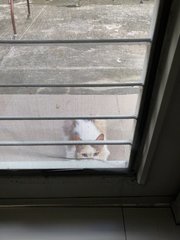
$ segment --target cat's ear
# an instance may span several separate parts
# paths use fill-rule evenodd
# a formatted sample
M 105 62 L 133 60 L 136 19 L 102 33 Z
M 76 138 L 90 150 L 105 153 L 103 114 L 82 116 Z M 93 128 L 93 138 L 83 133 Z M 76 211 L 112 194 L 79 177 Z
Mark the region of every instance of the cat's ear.
M 71 138 L 71 140 L 76 141 L 80 141 L 81 140 L 78 134 L 73 134 Z
M 98 141 L 103 140 L 104 140 L 104 134 L 100 134 L 97 138 L 96 140 L 100 140 Z

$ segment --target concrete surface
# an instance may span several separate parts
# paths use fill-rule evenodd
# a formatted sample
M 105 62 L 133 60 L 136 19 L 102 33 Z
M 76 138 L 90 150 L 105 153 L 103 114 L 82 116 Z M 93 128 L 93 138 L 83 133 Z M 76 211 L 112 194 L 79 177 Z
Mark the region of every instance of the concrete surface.
M 108 83 L 131 82 L 143 81 L 142 76 L 144 59 L 146 54 L 147 44 L 133 44 L 86 45 L 82 45 L 62 46 L 42 46 L 0 47 L 0 76 L 2 84 L 19 83 Z M 145 1 L 143 5 L 137 1 L 106 1 L 44 1 L 34 1 L 31 5 L 31 10 L 32 14 L 30 19 L 26 19 L 26 15 L 27 9 L 25 1 L 15 1 L 15 12 L 16 24 L 18 33 L 16 39 L 90 39 L 113 38 L 145 38 L 150 37 L 150 26 L 152 18 L 153 4 L 154 1 Z M 0 28 L 0 39 L 12 39 L 12 28 L 10 20 L 9 7 L 7 4 L 1 4 L 0 19 L 1 23 Z M 78 91 L 73 89 L 24 89 L 21 88 L 17 89 L 0 89 L 0 93 L 43 93 L 47 94 L 73 92 L 77 94 Z M 122 88 L 117 91 L 122 94 L 133 93 L 137 93 L 137 89 L 133 88 Z M 90 90 L 82 88 L 79 94 L 90 92 Z M 91 88 L 91 93 L 95 94 L 96 91 Z
M 0 96 L 0 115 L 9 116 L 79 116 L 84 115 L 88 116 L 101 115 L 112 115 L 116 114 L 123 115 L 135 114 L 136 104 L 137 106 L 138 95 L 133 94 L 129 95 L 116 96 L 108 95 L 104 96 L 94 95 L 80 95 L 76 96 L 70 95 L 4 95 L 6 94 Z M 23 141 L 32 140 L 57 141 L 64 140 L 63 126 L 64 122 L 60 121 L 2 121 L 0 127 L 0 141 Z M 40 161 L 44 160 L 44 164 L 49 161 L 59 161 L 59 159 L 65 159 L 65 148 L 58 146 L 50 146 L 48 147 L 0 147 L 0 160 L 5 166 L 9 166 L 9 160 L 11 163 L 18 161 L 24 166 L 24 161 L 27 163 L 35 162 Z M 132 139 L 135 123 L 133 120 L 107 120 L 107 140 L 118 140 Z M 128 162 L 130 150 L 129 146 L 109 146 L 110 154 L 109 160 L 114 161 L 119 160 Z M 64 167 L 73 163 L 62 162 L 60 166 Z M 119 165 L 116 162 L 110 166 L 121 166 L 123 165 L 119 161 Z M 80 164 L 84 167 L 82 160 Z M 131 99 L 131 104 L 129 104 L 129 99 Z M 106 167 L 110 167 L 108 163 Z M 33 166 L 36 163 L 32 163 Z
M 128 0 L 124 1 L 120 0 L 107 0 L 103 1 L 95 0 L 86 0 L 76 1 L 72 0 L 64 1 L 66 0 L 52 1 L 34 0 L 31 5 L 31 17 L 27 20 L 27 10 L 26 1 L 15 1 L 15 16 L 18 35 L 17 34 L 17 39 L 62 39 L 101 38 L 141 38 L 150 36 L 150 25 L 152 17 L 152 13 L 154 4 L 153 0 L 146 1 L 141 5 L 139 0 Z M 12 39 L 12 28 L 10 19 L 9 8 L 6 0 L 1 6 L 0 17 L 1 22 L 0 39 Z

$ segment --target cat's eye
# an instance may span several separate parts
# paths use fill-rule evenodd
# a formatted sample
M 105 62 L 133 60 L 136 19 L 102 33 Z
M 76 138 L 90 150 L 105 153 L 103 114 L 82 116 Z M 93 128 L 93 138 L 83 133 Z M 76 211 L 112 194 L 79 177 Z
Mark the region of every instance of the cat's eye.
M 89 156 L 85 153 L 83 153 L 82 155 L 83 157 L 87 157 Z
M 98 156 L 99 152 L 95 152 L 94 155 L 94 156 Z

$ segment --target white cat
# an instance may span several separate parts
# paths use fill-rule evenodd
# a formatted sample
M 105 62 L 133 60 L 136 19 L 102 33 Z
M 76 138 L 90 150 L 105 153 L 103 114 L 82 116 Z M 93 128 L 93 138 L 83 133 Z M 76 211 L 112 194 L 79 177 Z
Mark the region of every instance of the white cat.
M 64 128 L 65 135 L 67 136 L 67 140 L 82 141 L 89 141 L 93 140 L 101 141 L 106 140 L 106 121 L 104 120 L 76 120 L 72 121 L 68 120 L 70 121 L 65 121 Z M 75 145 L 73 146 L 67 146 L 66 149 L 66 156 L 67 158 L 78 159 L 92 159 L 103 160 L 107 160 L 110 153 L 106 145 Z

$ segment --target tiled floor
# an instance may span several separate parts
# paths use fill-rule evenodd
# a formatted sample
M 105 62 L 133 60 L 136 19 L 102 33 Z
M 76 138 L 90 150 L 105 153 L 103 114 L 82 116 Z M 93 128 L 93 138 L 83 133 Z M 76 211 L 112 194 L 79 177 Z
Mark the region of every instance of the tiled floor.
M 170 209 L 168 208 L 124 208 L 122 209 L 117 207 L 111 208 L 112 207 L 106 208 L 103 207 L 99 208 L 56 208 L 45 208 L 39 208 L 3 208 L 0 209 L 0 224 L 1 240 L 25 240 L 57 240 L 61 239 L 66 240 L 132 240 L 170 240 L 178 240 L 180 235 L 180 226 L 176 226 Z

